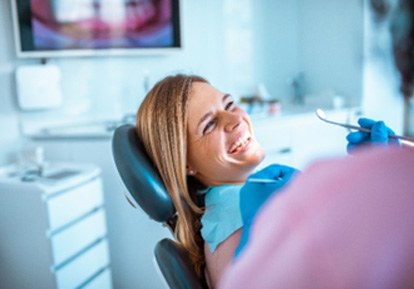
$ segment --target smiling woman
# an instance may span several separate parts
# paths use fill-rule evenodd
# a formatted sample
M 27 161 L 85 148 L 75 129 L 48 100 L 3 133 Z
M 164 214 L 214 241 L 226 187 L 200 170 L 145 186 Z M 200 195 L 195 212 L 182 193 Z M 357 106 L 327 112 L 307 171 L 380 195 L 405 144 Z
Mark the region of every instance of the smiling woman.
M 210 287 L 214 287 L 226 265 L 230 263 L 240 239 L 242 222 L 239 210 L 239 189 L 264 157 L 264 151 L 255 139 L 249 115 L 236 105 L 230 95 L 220 91 L 198 76 L 177 75 L 168 77 L 158 82 L 145 98 L 137 113 L 137 132 L 145 147 L 146 151 L 157 168 L 178 212 L 178 218 L 175 233 L 177 238 L 190 253 L 195 268 L 200 276 L 206 273 Z

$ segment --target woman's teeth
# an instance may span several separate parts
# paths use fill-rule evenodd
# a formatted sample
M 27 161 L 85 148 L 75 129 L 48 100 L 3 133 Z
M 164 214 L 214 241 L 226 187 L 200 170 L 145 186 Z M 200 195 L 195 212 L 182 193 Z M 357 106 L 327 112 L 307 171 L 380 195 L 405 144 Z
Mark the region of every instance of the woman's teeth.
M 229 153 L 234 153 L 237 149 L 245 146 L 250 140 L 250 135 L 248 134 L 246 134 L 234 143 L 229 150 Z

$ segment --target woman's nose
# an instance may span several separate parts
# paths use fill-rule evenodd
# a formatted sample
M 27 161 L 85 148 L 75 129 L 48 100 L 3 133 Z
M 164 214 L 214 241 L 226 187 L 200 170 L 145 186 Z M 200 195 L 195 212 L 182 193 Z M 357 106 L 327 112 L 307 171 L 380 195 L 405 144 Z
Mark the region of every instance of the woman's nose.
M 238 114 L 233 112 L 226 111 L 225 113 L 224 111 L 224 130 L 227 132 L 231 132 L 236 128 L 239 126 L 242 121 L 242 119 L 241 115 Z

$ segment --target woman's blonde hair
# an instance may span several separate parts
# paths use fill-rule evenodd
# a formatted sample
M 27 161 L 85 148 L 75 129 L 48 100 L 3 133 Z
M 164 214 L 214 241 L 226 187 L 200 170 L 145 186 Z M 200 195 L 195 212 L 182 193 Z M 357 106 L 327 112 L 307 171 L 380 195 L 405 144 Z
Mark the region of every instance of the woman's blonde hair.
M 188 182 L 188 178 L 186 174 L 187 148 L 187 115 L 188 99 L 192 83 L 197 82 L 208 82 L 199 76 L 179 75 L 167 77 L 157 83 L 149 92 L 143 101 L 137 113 L 136 126 L 137 132 L 150 158 L 158 170 L 167 190 L 171 197 L 177 211 L 177 221 L 175 229 L 176 238 L 190 254 L 196 272 L 201 276 L 205 261 L 203 246 L 203 241 L 200 234 L 200 217 L 204 210 L 196 201 L 197 197 Z

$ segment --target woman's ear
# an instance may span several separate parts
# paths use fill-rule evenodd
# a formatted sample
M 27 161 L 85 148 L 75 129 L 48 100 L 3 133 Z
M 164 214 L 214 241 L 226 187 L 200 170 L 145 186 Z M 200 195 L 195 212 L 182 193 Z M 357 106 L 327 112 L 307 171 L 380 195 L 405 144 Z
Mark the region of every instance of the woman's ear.
M 191 168 L 192 167 L 186 166 L 186 174 L 189 176 L 194 176 L 196 173 L 196 171 Z

